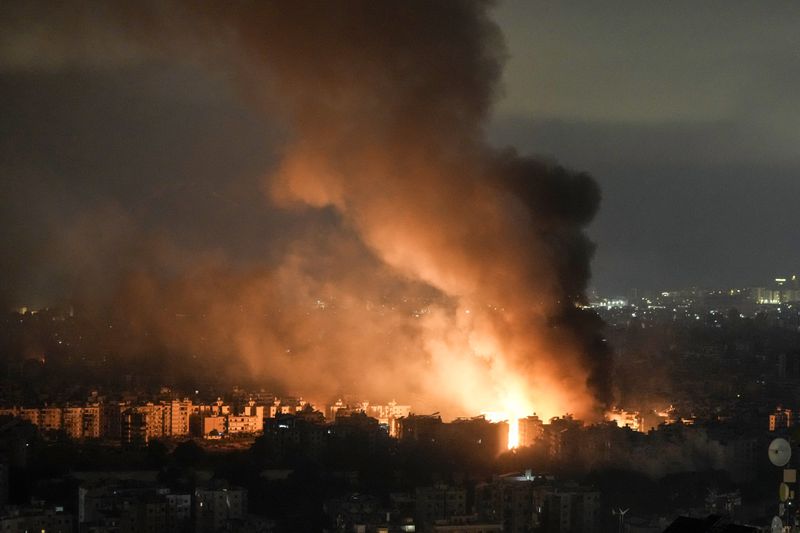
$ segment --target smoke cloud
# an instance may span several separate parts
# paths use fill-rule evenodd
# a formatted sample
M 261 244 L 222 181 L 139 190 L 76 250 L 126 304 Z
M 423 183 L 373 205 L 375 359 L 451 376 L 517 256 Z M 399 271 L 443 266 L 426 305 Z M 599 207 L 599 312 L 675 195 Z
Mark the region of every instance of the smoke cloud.
M 269 261 L 234 262 L 223 254 L 191 251 L 176 243 L 151 246 L 147 236 L 140 239 L 108 296 L 113 308 L 170 352 L 234 362 L 232 375 L 260 376 L 307 395 L 349 393 L 411 401 L 416 410 L 436 410 L 452 416 L 496 410 L 523 417 L 533 411 L 548 417 L 567 412 L 594 418 L 610 403 L 609 357 L 598 317 L 583 309 L 593 247 L 583 231 L 600 205 L 600 189 L 589 175 L 488 145 L 484 131 L 498 87 L 505 49 L 487 2 L 355 2 L 227 3 L 136 2 L 97 6 L 81 5 L 60 14 L 28 2 L 14 8 L 0 48 L 0 63 L 5 70 L 70 68 L 77 64 L 95 67 L 156 59 L 202 66 L 230 81 L 284 132 L 277 165 L 263 176 L 264 209 L 288 210 L 302 218 L 323 212 L 328 222 L 293 233 Z

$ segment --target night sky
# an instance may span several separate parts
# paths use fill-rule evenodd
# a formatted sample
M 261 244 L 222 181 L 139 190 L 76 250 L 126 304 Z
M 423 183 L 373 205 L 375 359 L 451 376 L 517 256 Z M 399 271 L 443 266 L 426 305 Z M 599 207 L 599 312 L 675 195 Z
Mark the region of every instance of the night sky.
M 800 211 L 796 208 L 800 192 L 800 39 L 800 6 L 795 2 L 668 2 L 561 3 L 508 1 L 496 11 L 511 52 L 505 75 L 506 97 L 498 106 L 492 134 L 498 142 L 515 144 L 526 152 L 552 155 L 564 163 L 591 172 L 604 188 L 604 204 L 589 231 L 598 244 L 594 267 L 594 285 L 599 291 L 623 293 L 629 287 L 665 288 L 763 284 L 775 277 L 800 270 Z
M 567 167 L 592 173 L 603 189 L 603 205 L 589 232 L 597 244 L 592 286 L 602 294 L 622 293 L 631 287 L 658 288 L 689 286 L 757 285 L 777 275 L 796 271 L 800 263 L 798 199 L 800 195 L 800 105 L 800 5 L 794 2 L 769 4 L 730 2 L 613 3 L 506 2 L 494 10 L 509 47 L 502 94 L 496 105 L 488 133 L 495 145 L 514 145 L 523 153 L 554 158 Z M 0 41 L 0 181 L 0 263 L 3 297 L 9 305 L 43 305 L 68 296 L 66 287 L 103 280 L 141 251 L 131 243 L 162 239 L 203 256 L 224 255 L 245 264 L 278 255 L 295 235 L 342 221 L 330 210 L 286 211 L 269 207 L 262 182 L 279 160 L 282 128 L 233 88 L 227 73 L 114 48 L 97 60 L 92 53 L 80 54 L 80 60 L 41 55 L 23 40 L 6 38 Z

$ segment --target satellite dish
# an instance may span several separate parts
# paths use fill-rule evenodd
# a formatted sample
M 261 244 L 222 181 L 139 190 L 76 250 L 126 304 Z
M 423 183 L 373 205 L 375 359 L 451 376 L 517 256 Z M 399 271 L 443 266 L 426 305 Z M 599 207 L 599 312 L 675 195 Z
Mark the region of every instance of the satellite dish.
M 783 523 L 781 519 L 777 516 L 774 516 L 771 522 L 771 533 L 782 533 L 783 529 Z
M 782 502 L 786 502 L 789 498 L 790 494 L 790 490 L 789 486 L 785 483 L 781 483 L 779 489 L 779 497 L 781 501 Z
M 776 438 L 770 443 L 768 451 L 769 459 L 774 466 L 783 467 L 788 463 L 791 457 L 791 447 L 788 441 L 782 438 Z

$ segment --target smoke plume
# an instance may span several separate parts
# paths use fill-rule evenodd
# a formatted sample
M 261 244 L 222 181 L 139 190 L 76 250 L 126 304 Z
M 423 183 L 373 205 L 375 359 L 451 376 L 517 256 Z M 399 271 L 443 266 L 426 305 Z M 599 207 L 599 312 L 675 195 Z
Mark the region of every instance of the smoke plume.
M 227 79 L 285 132 L 276 167 L 264 172 L 265 209 L 293 210 L 300 218 L 326 212 L 329 221 L 292 234 L 275 259 L 237 264 L 224 254 L 207 254 L 192 261 L 178 242 L 149 253 L 138 246 L 110 292 L 114 308 L 171 352 L 219 359 L 253 376 L 263 376 L 307 395 L 345 392 L 411 401 L 416 409 L 463 415 L 495 410 L 522 416 L 534 411 L 546 416 L 569 412 L 593 417 L 610 402 L 609 363 L 600 320 L 583 308 L 593 246 L 583 231 L 599 207 L 600 191 L 590 176 L 488 145 L 485 131 L 506 51 L 487 2 L 381 2 L 355 0 L 344 2 L 130 3 L 73 6 L 59 13 L 28 2 L 12 10 L 0 53 L 3 69 L 64 68 L 154 60 L 200 65 Z

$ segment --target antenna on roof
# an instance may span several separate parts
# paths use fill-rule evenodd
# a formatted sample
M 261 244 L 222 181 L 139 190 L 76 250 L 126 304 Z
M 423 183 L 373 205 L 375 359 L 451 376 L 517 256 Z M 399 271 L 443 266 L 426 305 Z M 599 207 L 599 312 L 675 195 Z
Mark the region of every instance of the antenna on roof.
M 783 438 L 775 438 L 770 444 L 768 450 L 769 459 L 772 463 L 774 465 L 778 467 L 783 467 L 788 463 L 791 457 L 791 447 L 789 442 Z
M 622 533 L 623 531 L 624 516 L 630 509 L 631 508 L 627 508 L 623 510 L 622 508 L 619 508 L 615 510 L 612 509 L 612 514 L 618 516 L 619 516 L 619 533 Z
M 790 442 L 784 438 L 776 438 L 770 444 L 768 448 L 768 457 L 771 463 L 775 466 L 783 469 L 783 482 L 780 484 L 778 492 L 779 496 L 778 513 L 772 520 L 770 529 L 772 533 L 778 533 L 782 532 L 784 528 L 784 524 L 788 526 L 796 525 L 795 492 L 792 485 L 796 482 L 796 470 L 791 468 L 785 468 L 790 462 L 792 455 L 792 447 Z

